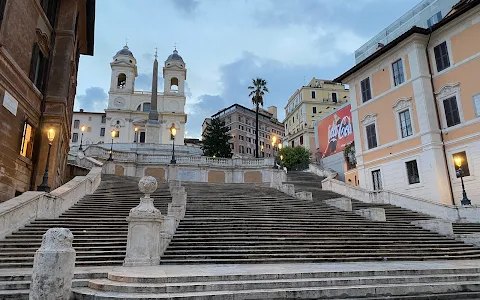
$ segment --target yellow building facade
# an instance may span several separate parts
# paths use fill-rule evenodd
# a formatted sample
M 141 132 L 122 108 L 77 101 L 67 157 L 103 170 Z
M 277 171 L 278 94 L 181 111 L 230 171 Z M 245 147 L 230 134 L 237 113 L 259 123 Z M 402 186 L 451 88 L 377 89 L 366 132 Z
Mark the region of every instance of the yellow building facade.
M 285 118 L 284 122 L 285 130 L 285 142 L 290 146 L 302 146 L 310 150 L 313 156 L 317 151 L 315 143 L 314 125 L 314 121 L 331 112 L 349 101 L 349 90 L 345 88 L 345 85 L 331 81 L 313 78 L 308 84 L 296 90 L 294 94 L 290 97 L 285 108 Z
M 465 189 L 472 204 L 480 205 L 480 85 L 478 79 L 480 67 L 480 6 L 478 1 L 460 1 L 447 17 L 429 29 L 414 27 L 370 56 L 335 80 L 349 85 L 355 138 L 355 147 L 359 185 L 370 190 L 387 189 L 450 205 L 460 205 L 463 197 L 459 169 L 462 173 Z M 455 164 L 455 159 L 461 159 L 461 164 Z

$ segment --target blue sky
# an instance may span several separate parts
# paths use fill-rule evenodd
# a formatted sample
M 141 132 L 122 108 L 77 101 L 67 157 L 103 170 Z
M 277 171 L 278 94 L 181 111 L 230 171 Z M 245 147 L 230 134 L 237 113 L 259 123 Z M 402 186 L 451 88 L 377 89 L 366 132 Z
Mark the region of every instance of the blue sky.
M 187 128 L 189 137 L 200 137 L 202 121 L 217 111 L 234 103 L 251 106 L 247 88 L 252 78 L 258 76 L 266 79 L 270 92 L 265 99 L 266 106 L 274 105 L 279 108 L 279 120 L 284 118 L 284 106 L 293 92 L 313 77 L 324 79 L 333 79 L 354 65 L 353 52 L 364 43 L 420 1 L 418 0 L 139 0 L 135 1 L 117 0 L 97 0 L 95 38 L 95 53 L 94 57 L 82 56 L 80 62 L 75 110 L 82 108 L 88 111 L 102 111 L 106 108 L 110 81 L 110 63 L 114 54 L 124 46 L 126 37 L 130 48 L 137 60 L 139 75 L 136 80 L 136 89 L 150 90 L 154 48 L 158 47 L 159 62 L 163 62 L 173 50 L 174 43 L 187 65 L 187 110 L 188 116 Z

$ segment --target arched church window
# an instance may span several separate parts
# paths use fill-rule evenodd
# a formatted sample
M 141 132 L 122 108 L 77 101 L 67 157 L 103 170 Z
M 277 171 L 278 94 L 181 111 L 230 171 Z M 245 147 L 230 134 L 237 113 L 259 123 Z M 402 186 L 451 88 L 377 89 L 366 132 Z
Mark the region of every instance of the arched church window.
M 122 89 L 125 88 L 126 84 L 126 75 L 123 73 L 122 73 L 118 75 L 117 85 L 117 89 L 118 88 Z
M 170 87 L 170 91 L 177 92 L 178 92 L 178 85 L 179 83 L 178 78 L 174 77 L 172 79 L 171 77 Z

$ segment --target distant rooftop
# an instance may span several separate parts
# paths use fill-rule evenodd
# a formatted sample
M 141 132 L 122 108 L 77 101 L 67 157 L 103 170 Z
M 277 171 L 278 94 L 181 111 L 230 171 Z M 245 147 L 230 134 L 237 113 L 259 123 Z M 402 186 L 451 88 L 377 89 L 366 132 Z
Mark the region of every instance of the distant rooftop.
M 376 51 L 379 47 L 381 48 L 397 38 L 410 29 L 415 26 L 422 28 L 428 28 L 438 22 L 449 13 L 454 5 L 460 1 L 458 0 L 423 0 L 394 22 L 379 33 L 358 49 L 355 52 L 355 60 L 357 64 L 365 59 Z

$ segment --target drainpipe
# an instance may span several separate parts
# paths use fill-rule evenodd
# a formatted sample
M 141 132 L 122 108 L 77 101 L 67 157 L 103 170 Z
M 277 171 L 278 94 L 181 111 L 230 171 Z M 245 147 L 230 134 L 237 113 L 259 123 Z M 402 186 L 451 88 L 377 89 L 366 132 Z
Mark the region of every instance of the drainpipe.
M 435 103 L 434 103 L 437 121 L 440 130 L 440 134 L 442 147 L 442 151 L 444 159 L 444 162 L 446 166 L 446 171 L 449 185 L 449 189 L 451 198 L 452 205 L 455 205 L 454 199 L 453 188 L 450 178 L 450 172 L 449 167 L 444 140 L 444 137 L 442 129 L 441 121 L 435 94 L 435 87 L 433 79 L 433 76 L 429 52 L 428 49 L 432 33 L 432 29 L 430 28 L 429 38 L 427 42 L 425 51 L 426 53 L 427 62 L 432 90 L 432 95 Z

